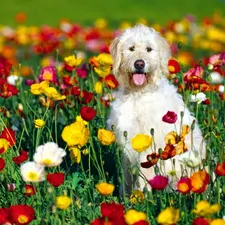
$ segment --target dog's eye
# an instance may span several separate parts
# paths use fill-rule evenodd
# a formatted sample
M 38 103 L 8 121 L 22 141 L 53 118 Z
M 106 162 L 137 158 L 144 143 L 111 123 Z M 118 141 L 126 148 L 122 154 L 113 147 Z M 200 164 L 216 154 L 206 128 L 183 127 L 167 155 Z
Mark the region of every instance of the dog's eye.
M 129 48 L 130 51 L 134 51 L 135 47 L 133 46 Z
M 152 48 L 150 47 L 148 47 L 146 48 L 147 52 L 151 52 L 152 50 Z

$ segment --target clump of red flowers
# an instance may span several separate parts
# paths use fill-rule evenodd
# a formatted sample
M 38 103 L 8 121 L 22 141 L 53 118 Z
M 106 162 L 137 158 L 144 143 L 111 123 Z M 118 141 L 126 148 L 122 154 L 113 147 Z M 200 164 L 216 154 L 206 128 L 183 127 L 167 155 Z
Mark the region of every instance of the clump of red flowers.
M 18 156 L 13 157 L 13 160 L 15 164 L 19 165 L 28 159 L 28 155 L 27 151 L 23 150 L 19 153 L 21 154 Z
M 29 197 L 33 195 L 37 192 L 37 189 L 32 185 L 26 184 L 25 187 L 25 195 Z
M 215 169 L 215 174 L 218 176 L 225 176 L 225 162 L 221 163 L 218 163 Z
M 176 122 L 177 120 L 177 114 L 176 113 L 172 111 L 168 111 L 162 118 L 162 121 L 168 123 L 172 124 Z
M 98 218 L 91 222 L 91 225 L 102 225 L 106 224 L 117 225 L 126 225 L 124 217 L 124 208 L 121 204 L 113 203 L 115 202 L 109 203 L 105 203 L 103 202 L 100 207 L 102 217 Z
M 0 224 L 7 224 L 5 223 L 20 225 L 26 225 L 28 224 L 35 219 L 35 212 L 33 208 L 31 206 L 27 205 L 14 205 L 16 206 L 11 206 L 8 208 L 0 208 Z
M 190 192 L 192 188 L 191 182 L 190 178 L 186 177 L 183 177 L 178 181 L 177 185 L 177 189 L 180 193 L 185 194 L 191 193 Z
M 88 121 L 92 120 L 95 116 L 96 114 L 96 110 L 91 107 L 87 106 L 83 106 L 80 111 L 80 114 L 83 119 L 87 121 Z
M 47 181 L 55 187 L 57 187 L 61 185 L 62 183 L 63 185 L 65 175 L 63 174 L 65 173 L 57 172 L 55 173 L 47 174 Z
M 163 190 L 167 187 L 168 183 L 168 178 L 164 176 L 160 175 L 157 175 L 152 179 L 147 182 L 151 185 L 152 189 L 157 190 Z
M 168 69 L 170 74 L 172 74 L 179 73 L 181 69 L 179 64 L 176 60 L 172 59 L 171 58 L 168 62 Z

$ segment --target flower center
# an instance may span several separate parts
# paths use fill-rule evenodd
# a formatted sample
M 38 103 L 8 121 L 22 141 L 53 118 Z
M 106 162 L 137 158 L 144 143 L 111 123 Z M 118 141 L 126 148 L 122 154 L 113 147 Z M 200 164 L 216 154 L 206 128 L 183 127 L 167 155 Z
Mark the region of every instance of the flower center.
M 18 218 L 18 222 L 22 224 L 29 222 L 28 221 L 28 217 L 24 215 L 20 215 Z
M 168 66 L 168 68 L 170 72 L 174 72 L 175 70 L 174 66 Z
M 43 79 L 46 80 L 51 81 L 52 79 L 52 74 L 48 72 L 45 72 L 43 75 Z
M 37 173 L 33 172 L 29 172 L 28 174 L 28 178 L 32 181 L 37 181 L 38 179 L 39 178 Z
M 51 165 L 52 164 L 52 160 L 47 158 L 48 159 L 44 159 L 42 162 L 42 164 L 47 165 Z
M 183 192 L 187 192 L 189 188 L 189 186 L 185 183 L 181 183 L 179 186 L 179 190 Z

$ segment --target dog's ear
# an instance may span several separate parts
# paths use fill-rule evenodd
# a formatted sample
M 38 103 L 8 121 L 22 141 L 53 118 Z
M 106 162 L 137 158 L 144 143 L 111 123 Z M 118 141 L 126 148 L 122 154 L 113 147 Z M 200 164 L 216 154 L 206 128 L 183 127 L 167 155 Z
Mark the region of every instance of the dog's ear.
M 116 75 L 120 65 L 121 61 L 121 58 L 120 45 L 121 47 L 120 38 L 118 37 L 114 39 L 110 46 L 110 54 L 112 55 L 113 61 L 114 62 L 113 65 L 113 71 L 114 75 Z
M 160 58 L 160 68 L 162 72 L 164 75 L 168 74 L 168 61 L 171 56 L 170 46 L 169 45 L 167 41 L 158 33 L 157 34 L 157 39 L 159 44 Z

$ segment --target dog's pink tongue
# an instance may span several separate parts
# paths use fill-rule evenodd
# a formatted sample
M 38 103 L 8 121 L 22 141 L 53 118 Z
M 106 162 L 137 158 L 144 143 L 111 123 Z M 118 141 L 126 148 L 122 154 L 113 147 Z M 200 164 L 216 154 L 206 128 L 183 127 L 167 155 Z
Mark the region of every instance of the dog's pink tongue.
M 138 85 L 143 85 L 146 79 L 145 74 L 133 74 L 132 78 L 135 84 Z

